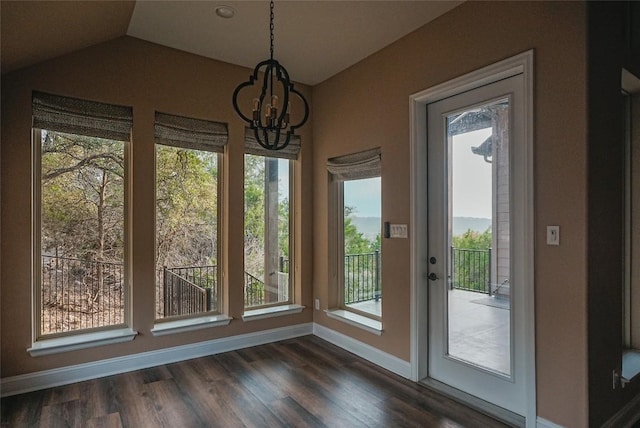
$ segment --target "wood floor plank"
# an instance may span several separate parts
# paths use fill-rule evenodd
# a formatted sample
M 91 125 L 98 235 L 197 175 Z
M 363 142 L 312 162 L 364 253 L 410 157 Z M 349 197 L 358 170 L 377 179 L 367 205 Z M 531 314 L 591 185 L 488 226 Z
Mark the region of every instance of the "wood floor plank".
M 229 352 L 15 396 L 3 398 L 0 405 L 2 428 L 42 427 L 145 428 L 219 427 L 224 428 L 261 427 L 284 427 L 337 428 L 380 427 L 498 428 L 506 425 L 420 385 L 381 368 L 315 336 L 306 336 L 237 351 Z
M 441 414 L 452 420 L 470 427 L 504 427 L 505 425 L 483 414 L 477 412 L 452 400 L 413 382 L 408 382 L 399 376 L 378 367 L 366 361 L 362 360 L 345 367 L 345 371 L 352 371 L 361 375 L 369 383 L 369 387 L 381 388 L 385 390 L 394 391 L 394 396 L 401 400 L 423 408 L 431 412 Z
M 343 407 L 341 403 L 336 400 L 329 394 L 324 391 L 311 379 L 302 375 L 300 371 L 288 369 L 283 365 L 279 367 L 276 366 L 264 371 L 273 383 L 281 386 L 286 392 L 288 396 L 292 398 L 306 409 L 318 419 L 328 426 L 336 427 L 341 426 L 357 427 L 366 426 L 364 422 L 355 417 Z M 254 366 L 261 368 L 265 367 L 265 362 L 254 362 Z
M 83 428 L 84 424 L 82 418 L 82 403 L 78 400 L 73 400 L 43 406 L 39 426 L 43 428 L 60 427 L 79 428 Z
M 323 428 L 328 427 L 320 421 L 320 420 L 310 413 L 302 406 L 290 397 L 285 397 L 285 398 L 277 400 L 271 403 L 271 408 L 274 413 L 279 416 L 282 420 L 287 421 L 287 426 L 299 428 Z
M 7 428 L 17 426 L 31 427 L 38 426 L 44 402 L 45 390 L 7 397 L 2 399 L 0 407 L 2 424 L 2 428 Z
M 243 427 L 244 425 L 241 420 L 226 401 L 217 394 L 216 390 L 212 386 L 215 382 L 200 371 L 201 364 L 191 364 L 188 362 L 175 363 L 168 366 L 168 368 L 176 382 L 184 399 L 189 401 L 189 405 L 202 421 L 206 421 L 207 426 L 214 427 L 228 428 L 235 427 Z
M 209 382 L 219 380 L 230 376 L 229 372 L 223 367 L 219 363 L 213 356 L 208 356 L 206 357 L 199 358 L 192 360 L 188 360 L 187 363 L 195 369 L 200 375 L 204 379 Z
M 216 356 L 217 361 L 230 372 L 231 376 L 235 379 L 251 392 L 254 396 L 266 404 L 273 400 L 286 397 L 286 393 L 276 385 L 269 381 L 263 372 L 257 370 L 250 364 L 240 357 L 239 352 L 232 352 Z
M 282 421 L 260 400 L 254 395 L 241 383 L 235 379 L 225 379 L 212 385 L 213 389 L 217 395 L 227 402 L 246 427 L 283 427 L 287 425 Z
M 136 371 L 111 377 L 112 387 L 113 395 L 109 398 L 111 402 L 111 408 L 119 412 L 124 427 L 129 427 L 162 426 L 162 422 L 155 410 L 152 399 L 146 387 L 144 376 L 138 371 Z
M 149 394 L 153 401 L 155 410 L 159 419 L 164 427 L 170 428 L 183 426 L 188 427 L 193 427 L 206 426 L 206 421 L 200 419 L 192 409 L 188 402 L 183 399 L 184 397 L 173 379 L 167 379 L 145 384 L 145 387 L 149 390 Z
M 119 413 L 113 413 L 106 415 L 87 419 L 86 428 L 123 428 Z
M 78 385 L 80 384 L 74 383 L 76 384 L 66 385 L 56 388 L 51 388 L 46 391 L 45 395 L 45 399 L 44 406 L 50 405 L 57 404 L 80 399 L 81 397 L 80 391 Z
M 379 405 L 382 400 L 377 396 L 370 393 L 364 388 L 359 386 L 353 382 L 346 382 L 326 375 L 326 372 L 320 370 L 310 365 L 295 368 L 296 375 L 305 379 L 307 383 L 322 392 L 323 396 L 328 397 L 335 403 L 339 405 L 343 412 L 347 412 L 368 426 L 374 426 L 378 420 L 384 419 L 384 413 Z

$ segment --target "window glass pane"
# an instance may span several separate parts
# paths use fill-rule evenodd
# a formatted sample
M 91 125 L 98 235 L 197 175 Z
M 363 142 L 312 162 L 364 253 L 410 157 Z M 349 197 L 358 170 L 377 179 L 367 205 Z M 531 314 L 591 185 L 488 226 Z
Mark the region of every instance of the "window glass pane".
M 124 206 L 125 177 L 124 142 L 42 130 L 40 136 L 41 151 L 40 224 L 41 240 L 40 335 L 46 335 L 123 324 L 125 303 L 124 256 L 125 249 Z
M 156 144 L 156 317 L 160 318 L 182 315 L 190 315 L 219 310 L 218 257 L 218 153 L 167 146 Z
M 245 154 L 245 255 L 244 259 L 245 269 L 245 308 L 291 302 L 289 274 L 290 258 L 290 160 L 281 159 Z
M 361 312 L 378 317 L 382 316 L 382 294 L 380 268 L 381 262 L 381 177 L 345 181 L 343 185 L 344 203 L 344 276 L 343 280 L 344 292 L 344 304 L 346 308 Z

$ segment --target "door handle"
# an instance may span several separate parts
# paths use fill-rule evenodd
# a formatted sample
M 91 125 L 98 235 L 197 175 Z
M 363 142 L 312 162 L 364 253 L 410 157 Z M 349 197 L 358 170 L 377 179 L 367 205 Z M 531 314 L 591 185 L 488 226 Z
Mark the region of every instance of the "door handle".
M 432 281 L 436 281 L 438 278 L 438 276 L 434 273 L 433 272 L 428 275 L 428 279 Z

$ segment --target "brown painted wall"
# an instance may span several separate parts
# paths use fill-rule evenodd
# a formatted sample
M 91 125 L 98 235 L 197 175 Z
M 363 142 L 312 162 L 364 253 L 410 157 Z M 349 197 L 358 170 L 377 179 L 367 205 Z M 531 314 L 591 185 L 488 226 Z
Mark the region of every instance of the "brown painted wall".
M 124 355 L 312 321 L 312 310 L 306 309 L 302 314 L 245 323 L 241 321 L 243 306 L 243 125 L 231 108 L 231 98 L 234 88 L 249 77 L 250 70 L 211 60 L 128 37 L 124 37 L 82 51 L 2 76 L 2 256 L 1 321 L 2 325 L 1 374 L 5 377 Z M 140 333 L 133 342 L 41 357 L 31 357 L 26 350 L 31 344 L 31 239 L 30 234 L 31 192 L 31 95 L 34 90 L 133 107 L 134 117 L 132 145 L 132 222 L 133 328 Z M 187 116 L 228 122 L 230 138 L 225 160 L 225 202 L 229 214 L 223 221 L 228 248 L 225 258 L 227 276 L 229 313 L 234 319 L 229 326 L 154 338 L 149 332 L 154 323 L 154 194 L 154 110 Z M 296 213 L 300 243 L 297 254 L 300 265 L 296 291 L 302 304 L 311 307 L 311 270 L 312 236 L 312 167 L 311 126 L 309 122 L 301 131 L 303 146 L 297 171 L 301 184 L 295 193 L 301 203 Z M 310 89 L 302 85 L 302 92 L 310 99 Z
M 314 140 L 314 295 L 321 299 L 324 310 L 329 296 L 327 254 L 328 219 L 326 162 L 328 158 L 378 146 L 382 147 L 382 221 L 410 223 L 410 196 L 409 95 L 529 49 L 535 49 L 534 129 L 536 260 L 535 271 L 537 366 L 537 403 L 539 416 L 567 427 L 587 427 L 588 410 L 587 397 L 587 133 L 586 64 L 586 6 L 581 3 L 545 2 L 468 2 L 347 70 L 313 88 Z M 316 310 L 314 321 L 353 337 L 405 360 L 410 359 L 410 240 L 384 239 L 383 244 L 383 334 L 379 337 L 329 318 Z M 561 225 L 561 246 L 545 246 L 545 225 Z
M 224 221 L 228 246 L 226 262 L 230 315 L 238 319 L 242 313 L 243 247 L 242 125 L 230 107 L 232 89 L 249 75 L 247 70 L 126 37 L 2 76 L 1 226 L 1 271 L 2 377 L 15 375 L 265 329 L 312 321 L 311 309 L 299 315 L 251 323 L 234 320 L 230 326 L 156 338 L 148 332 L 153 324 L 154 244 L 153 110 L 229 122 L 230 140 L 226 158 L 225 202 L 230 210 Z M 303 88 L 312 101 L 313 123 L 305 125 L 299 172 L 303 181 L 296 194 L 303 200 L 296 215 L 302 243 L 297 249 L 300 268 L 298 287 L 302 303 L 310 308 L 314 296 L 320 299 L 325 310 L 329 299 L 326 158 L 382 146 L 383 221 L 410 223 L 409 95 L 532 48 L 535 52 L 534 98 L 536 359 L 538 416 L 568 427 L 583 427 L 606 416 L 614 406 L 589 411 L 589 398 L 601 393 L 600 381 L 589 382 L 589 375 L 610 369 L 608 363 L 589 362 L 588 352 L 601 353 L 602 347 L 589 343 L 588 325 L 610 314 L 588 314 L 588 290 L 594 283 L 587 274 L 595 253 L 588 253 L 599 233 L 593 226 L 588 201 L 596 187 L 589 184 L 591 147 L 596 143 L 588 133 L 589 107 L 595 93 L 587 91 L 587 5 L 576 2 L 468 2 L 312 89 Z M 30 102 L 32 89 L 134 107 L 133 156 L 133 272 L 134 326 L 141 334 L 131 343 L 35 358 L 25 352 L 31 343 L 30 218 Z M 384 333 L 378 337 L 326 317 L 323 311 L 314 311 L 312 320 L 408 361 L 410 357 L 410 251 L 408 239 L 383 240 Z M 561 246 L 545 246 L 545 225 L 561 225 Z

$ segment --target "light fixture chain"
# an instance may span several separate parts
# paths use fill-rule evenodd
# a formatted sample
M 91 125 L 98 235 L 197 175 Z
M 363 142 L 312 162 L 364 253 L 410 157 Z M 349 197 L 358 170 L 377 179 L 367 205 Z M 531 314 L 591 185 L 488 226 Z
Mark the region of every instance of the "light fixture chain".
M 309 113 L 308 103 L 302 94 L 294 89 L 294 85 L 290 82 L 288 72 L 278 61 L 274 60 L 274 0 L 270 0 L 270 60 L 260 62 L 247 82 L 242 83 L 235 89 L 232 100 L 234 110 L 249 126 L 254 133 L 255 139 L 260 146 L 268 150 L 283 150 L 288 146 L 295 134 L 295 129 L 300 127 L 307 121 Z M 261 70 L 263 79 L 258 97 L 253 99 L 253 110 L 250 116 L 244 115 L 238 105 L 238 95 L 244 88 L 253 86 L 258 79 Z M 297 123 L 290 123 L 290 94 L 296 95 L 302 103 L 303 107 L 302 120 Z M 275 94 L 274 85 L 276 78 L 281 84 L 281 89 Z M 279 100 L 280 96 L 282 100 L 280 104 Z
M 274 1 L 272 0 L 270 3 L 270 59 L 273 60 L 274 54 Z

